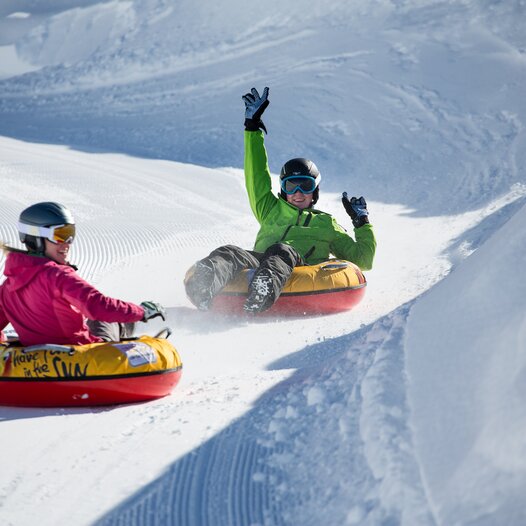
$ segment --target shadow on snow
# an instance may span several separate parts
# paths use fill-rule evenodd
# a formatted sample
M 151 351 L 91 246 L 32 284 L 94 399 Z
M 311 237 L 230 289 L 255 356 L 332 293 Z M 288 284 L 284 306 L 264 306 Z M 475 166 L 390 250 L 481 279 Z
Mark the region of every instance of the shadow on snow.
M 323 515 L 331 509 L 327 524 L 344 524 L 349 509 L 357 507 L 364 518 L 377 518 L 380 513 L 385 524 L 398 520 L 380 508 L 377 492 L 371 490 L 378 484 L 367 461 L 360 430 L 361 384 L 374 361 L 376 350 L 390 333 L 395 319 L 407 318 L 410 308 L 408 304 L 371 325 L 353 333 L 311 345 L 270 365 L 268 369 L 297 368 L 294 374 L 268 391 L 255 402 L 253 408 L 225 429 L 171 465 L 164 474 L 138 491 L 96 522 L 97 526 L 124 525 L 148 526 L 173 524 L 206 526 L 232 524 L 297 524 L 298 516 L 302 516 L 302 525 L 323 523 Z M 402 347 L 401 337 L 397 334 L 394 349 Z M 346 488 L 341 488 L 341 480 L 347 480 Z M 403 362 L 403 348 L 397 360 Z

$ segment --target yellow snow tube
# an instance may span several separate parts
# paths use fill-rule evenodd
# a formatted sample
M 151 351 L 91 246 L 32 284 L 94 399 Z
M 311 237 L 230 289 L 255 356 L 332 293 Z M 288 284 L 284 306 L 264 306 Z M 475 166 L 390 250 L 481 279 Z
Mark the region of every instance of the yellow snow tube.
M 45 344 L 26 347 L 15 345 L 0 345 L 0 404 L 20 406 L 46 406 L 102 405 L 133 402 L 158 398 L 167 395 L 178 382 L 182 372 L 182 362 L 175 348 L 167 339 L 144 335 L 138 338 L 114 342 L 106 342 L 77 346 Z
M 301 266 L 295 267 L 281 294 L 276 302 L 265 314 L 289 314 L 294 315 L 334 313 L 351 309 L 362 299 L 365 292 L 366 280 L 359 267 L 349 261 L 332 259 L 316 265 Z M 243 304 L 248 294 L 248 287 L 254 273 L 254 269 L 249 269 L 241 272 L 218 293 L 213 300 L 211 308 L 215 311 L 225 313 L 243 313 Z M 191 267 L 186 274 L 185 281 L 193 274 L 195 267 Z

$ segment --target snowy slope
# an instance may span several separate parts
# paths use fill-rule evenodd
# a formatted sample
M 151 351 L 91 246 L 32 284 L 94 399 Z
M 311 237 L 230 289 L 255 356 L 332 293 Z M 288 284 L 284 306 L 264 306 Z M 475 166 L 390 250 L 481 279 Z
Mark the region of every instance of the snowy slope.
M 525 155 L 523 88 L 526 74 L 524 8 L 522 0 L 405 1 L 379 0 L 370 3 L 357 0 L 285 2 L 274 0 L 248 7 L 240 0 L 200 5 L 190 1 L 140 0 L 101 2 L 63 1 L 28 32 L 14 32 L 9 42 L 21 61 L 43 69 L 0 81 L 0 133 L 14 137 L 151 156 L 216 167 L 241 165 L 239 97 L 253 85 L 271 87 L 272 104 L 267 113 L 271 123 L 270 162 L 274 172 L 290 157 L 311 156 L 328 176 L 323 184 L 337 192 L 344 183 L 377 200 L 402 203 L 422 214 L 450 213 L 477 207 L 506 192 L 513 183 L 524 180 Z M 28 17 L 2 20 L 7 27 Z M 43 17 L 42 9 L 28 18 Z M 24 2 L 17 2 L 17 11 L 24 9 Z M 15 6 L 9 1 L 5 13 Z
M 182 278 L 187 267 L 218 243 L 240 242 L 249 246 L 256 227 L 246 204 L 240 170 L 220 171 L 163 161 L 153 161 L 112 154 L 88 154 L 57 147 L 2 139 L 2 238 L 16 243 L 14 225 L 19 209 L 33 197 L 59 200 L 74 209 L 79 226 L 79 242 L 74 245 L 73 259 L 80 265 L 81 273 L 109 294 L 137 302 L 150 297 L 167 305 L 175 343 L 184 361 L 184 378 L 172 396 L 162 401 L 136 406 L 89 410 L 0 409 L 4 445 L 11 455 L 3 461 L 0 489 L 2 517 L 7 524 L 31 524 L 34 507 L 47 511 L 42 524 L 58 524 L 73 519 L 76 524 L 89 524 L 103 514 L 102 525 L 121 520 L 126 524 L 252 524 L 303 524 L 380 523 L 386 519 L 405 524 L 433 524 L 432 511 L 426 496 L 412 442 L 410 411 L 406 389 L 403 338 L 410 302 L 448 272 L 447 246 L 454 246 L 469 226 L 480 225 L 484 216 L 495 228 L 515 211 L 520 190 L 488 209 L 448 218 L 413 219 L 401 208 L 372 202 L 380 247 L 376 270 L 368 273 L 369 285 L 365 300 L 354 312 L 326 317 L 255 321 L 219 319 L 193 310 L 184 296 Z M 324 193 L 320 203 L 348 225 L 336 196 Z M 422 239 L 420 252 L 409 259 L 400 254 L 412 254 L 414 238 Z M 230 199 L 241 203 L 236 212 L 219 208 Z M 188 180 L 189 173 L 202 182 L 198 194 Z M 461 260 L 467 249 L 457 248 L 453 257 Z M 160 325 L 154 323 L 141 329 L 153 333 Z
M 70 524 L 133 525 L 378 525 L 523 524 L 525 421 L 523 408 L 524 286 L 520 278 L 525 257 L 524 117 L 525 58 L 523 1 L 433 1 L 271 2 L 249 7 L 235 0 L 212 6 L 188 2 L 63 0 L 47 3 L 7 0 L 0 7 L 0 172 L 0 239 L 16 244 L 15 224 L 19 211 L 36 200 L 56 199 L 73 209 L 80 231 L 72 255 L 82 274 L 109 295 L 138 302 L 148 298 L 165 303 L 184 366 L 183 379 L 171 396 L 151 403 L 100 409 L 0 409 L 0 429 L 4 453 L 0 475 L 0 523 L 14 526 Z M 353 311 L 327 317 L 280 319 L 224 319 L 194 310 L 184 295 L 181 279 L 189 265 L 221 243 L 251 246 L 257 227 L 246 202 L 242 174 L 242 92 L 271 85 L 267 144 L 274 173 L 289 156 L 309 155 L 325 174 L 319 206 L 350 226 L 337 195 L 342 189 L 367 196 L 380 247 L 364 301 Z M 139 329 L 153 334 L 161 325 L 154 322 Z

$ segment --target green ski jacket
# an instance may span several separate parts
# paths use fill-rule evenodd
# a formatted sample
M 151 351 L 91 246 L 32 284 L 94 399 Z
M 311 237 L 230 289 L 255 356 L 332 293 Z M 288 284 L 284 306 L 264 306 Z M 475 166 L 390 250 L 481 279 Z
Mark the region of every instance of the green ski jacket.
M 252 211 L 260 224 L 260 229 L 256 238 L 254 250 L 262 252 L 275 243 L 283 243 L 293 246 L 304 258 L 309 265 L 317 264 L 329 259 L 330 255 L 353 262 L 363 270 L 370 270 L 372 267 L 376 246 L 372 225 L 366 224 L 359 228 L 354 228 L 355 240 L 342 228 L 330 214 L 311 208 L 300 210 L 272 193 L 270 172 L 262 131 L 245 131 L 245 158 L 244 162 L 245 182 Z

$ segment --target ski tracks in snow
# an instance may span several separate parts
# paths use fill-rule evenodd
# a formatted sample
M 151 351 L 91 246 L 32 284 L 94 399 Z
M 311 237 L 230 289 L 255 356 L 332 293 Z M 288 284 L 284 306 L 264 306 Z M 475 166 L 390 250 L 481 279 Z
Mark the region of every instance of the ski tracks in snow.
M 76 220 L 78 234 L 71 249 L 70 260 L 79 267 L 79 273 L 86 279 L 95 283 L 107 272 L 130 264 L 134 259 L 146 255 L 151 259 L 190 248 L 202 248 L 203 255 L 212 246 L 232 242 L 232 231 L 242 235 L 246 230 L 245 213 L 249 206 L 243 201 L 234 209 L 227 203 L 217 202 L 215 194 L 205 189 L 214 188 L 218 172 L 186 165 L 180 172 L 177 164 L 135 158 L 132 164 L 127 156 L 111 154 L 94 154 L 76 151 L 63 147 L 27 143 L 2 137 L 0 143 L 0 174 L 4 198 L 0 210 L 0 241 L 12 246 L 20 246 L 16 226 L 17 219 L 23 209 L 37 201 L 58 201 L 70 208 Z M 225 169 L 222 174 L 223 189 L 234 198 L 242 195 L 242 176 L 240 171 Z M 0 253 L 0 272 L 5 260 Z
M 359 525 L 404 524 L 434 525 L 420 477 L 418 462 L 414 457 L 406 392 L 405 358 L 403 344 L 405 322 L 411 306 L 407 304 L 357 333 L 326 340 L 279 360 L 270 366 L 274 373 L 297 368 L 294 373 L 261 396 L 250 411 L 176 462 L 159 478 L 132 496 L 98 522 L 97 526 L 124 525 L 148 526 L 171 524 L 212 526 L 228 524 L 237 525 Z

